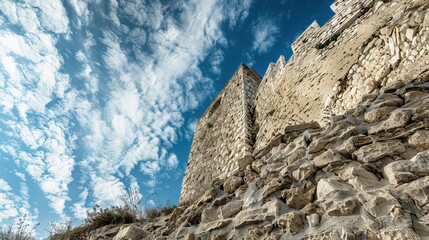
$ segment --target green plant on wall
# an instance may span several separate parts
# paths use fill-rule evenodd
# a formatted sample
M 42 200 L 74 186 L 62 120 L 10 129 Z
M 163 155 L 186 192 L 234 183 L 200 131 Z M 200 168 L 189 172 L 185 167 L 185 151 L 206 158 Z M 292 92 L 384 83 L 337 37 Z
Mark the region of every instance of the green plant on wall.
M 331 43 L 337 40 L 339 35 L 338 34 L 334 34 L 322 43 L 317 43 L 315 46 L 316 49 L 322 49 L 329 45 Z

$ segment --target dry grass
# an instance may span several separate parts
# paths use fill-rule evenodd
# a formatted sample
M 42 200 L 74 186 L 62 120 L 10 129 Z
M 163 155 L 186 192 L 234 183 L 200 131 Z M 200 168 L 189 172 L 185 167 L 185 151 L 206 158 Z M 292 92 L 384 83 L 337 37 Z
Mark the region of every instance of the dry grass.
M 124 224 L 133 223 L 137 222 L 137 218 L 128 208 L 120 207 L 114 207 L 102 209 L 103 208 L 95 207 L 92 212 L 87 212 L 88 216 L 85 220 L 85 224 L 79 227 L 73 229 L 61 234 L 55 234 L 49 238 L 52 240 L 64 240 L 68 239 L 73 240 L 86 239 L 88 233 L 96 229 L 109 225 L 119 225 Z
M 166 206 L 162 207 L 150 208 L 145 209 L 145 214 L 144 214 L 146 219 L 153 219 L 162 215 L 167 215 L 173 212 L 173 210 L 177 207 L 174 205 L 172 206 Z

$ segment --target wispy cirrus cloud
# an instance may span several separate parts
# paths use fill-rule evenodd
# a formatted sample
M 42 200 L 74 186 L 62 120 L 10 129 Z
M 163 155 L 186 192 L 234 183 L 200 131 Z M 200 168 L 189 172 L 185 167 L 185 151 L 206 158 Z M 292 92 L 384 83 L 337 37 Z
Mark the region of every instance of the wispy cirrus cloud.
M 118 198 L 129 185 L 136 184 L 135 170 L 147 176 L 145 187 L 150 189 L 159 184 L 158 174 L 176 169 L 180 161 L 172 149 L 179 139 L 179 130 L 186 127 L 192 130 L 195 124 L 186 120 L 184 114 L 196 108 L 213 90 L 213 81 L 201 71 L 200 64 L 207 59 L 213 64 L 212 73 L 220 74 L 219 66 L 223 60 L 223 49 L 229 47 L 222 26 L 234 27 L 248 16 L 252 1 L 189 1 L 164 4 L 160 1 L 115 1 L 70 1 L 66 3 L 58 0 L 26 2 L 20 1 L 0 1 L 0 127 L 6 138 L 0 138 L 0 152 L 7 163 L 21 173 L 28 174 L 49 201 L 49 205 L 56 214 L 63 216 L 72 214 L 77 218 L 83 218 L 88 207 L 95 203 L 102 205 L 119 204 Z M 0 193 L 14 191 L 4 185 Z M 11 208 L 7 216 L 18 217 Z M 72 185 L 78 185 L 74 195 L 70 190 Z
M 279 33 L 279 29 L 277 25 L 274 21 L 267 18 L 259 18 L 259 20 L 255 23 L 254 23 L 252 28 L 253 36 L 252 51 L 256 51 L 258 54 L 262 54 L 268 52 L 274 45 L 277 39 Z

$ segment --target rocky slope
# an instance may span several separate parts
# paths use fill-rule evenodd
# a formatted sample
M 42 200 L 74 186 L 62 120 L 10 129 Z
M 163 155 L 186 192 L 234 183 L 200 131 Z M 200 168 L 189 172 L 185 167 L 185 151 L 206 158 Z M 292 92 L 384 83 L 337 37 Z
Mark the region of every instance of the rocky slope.
M 347 114 L 334 116 L 328 125 L 322 129 L 316 122 L 286 127 L 282 133 L 273 138 L 269 145 L 260 151 L 255 161 L 224 181 L 217 181 L 194 205 L 177 207 L 172 214 L 141 223 L 100 230 L 92 234 L 92 239 L 262 239 L 429 239 L 429 76 L 406 84 L 398 82 L 393 86 L 382 89 L 381 93 L 365 95 L 357 108 L 349 110 Z

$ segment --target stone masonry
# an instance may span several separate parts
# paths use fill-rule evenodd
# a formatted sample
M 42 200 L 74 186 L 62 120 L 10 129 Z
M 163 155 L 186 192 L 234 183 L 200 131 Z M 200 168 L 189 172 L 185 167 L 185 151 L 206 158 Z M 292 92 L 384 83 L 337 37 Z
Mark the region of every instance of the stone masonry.
M 226 86 L 219 94 L 200 119 L 197 126 L 182 187 L 180 203 L 187 203 L 191 202 L 204 193 L 204 192 L 216 179 L 224 179 L 241 165 L 252 161 L 252 153 L 254 141 L 252 110 L 252 104 L 258 87 L 260 82 L 260 77 L 256 72 L 245 65 L 241 64 Z
M 218 178 L 222 179 L 233 173 L 241 163 L 245 163 L 252 160 L 251 151 L 255 159 L 287 126 L 316 121 L 324 126 L 333 115 L 346 113 L 348 109 L 355 108 L 365 94 L 378 92 L 395 84 L 405 84 L 424 75 L 428 70 L 429 62 L 428 25 L 427 0 L 398 0 L 394 1 L 350 0 L 336 0 L 331 7 L 336 14 L 321 28 L 317 22 L 312 23 L 292 45 L 294 54 L 287 62 L 282 55 L 276 63 L 270 64 L 260 83 L 258 77 L 250 84 L 235 87 L 237 75 L 244 69 L 248 69 L 252 76 L 257 74 L 242 65 L 200 120 L 195 135 L 183 184 L 180 203 L 191 202 L 200 195 L 207 184 Z M 322 43 L 327 46 L 315 48 Z M 224 100 L 230 96 L 230 101 Z

